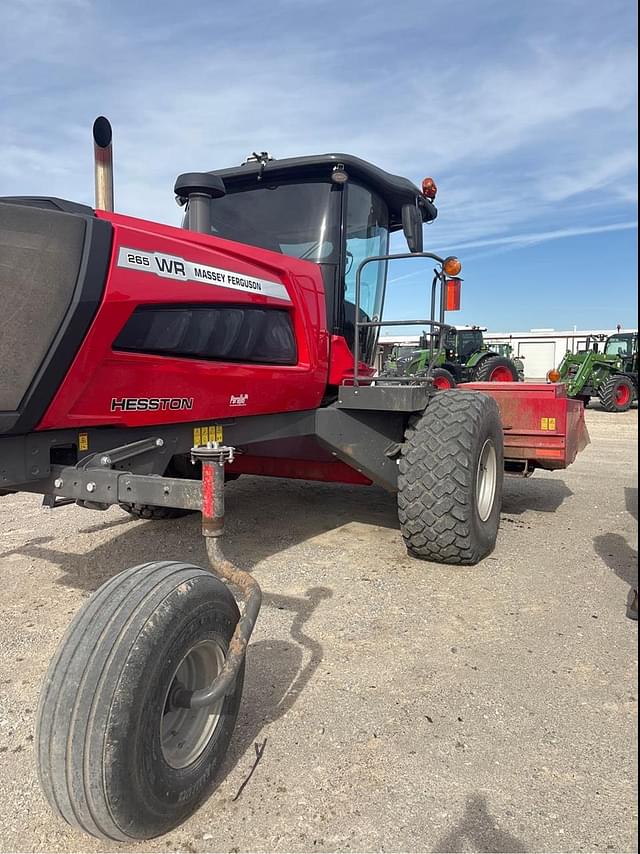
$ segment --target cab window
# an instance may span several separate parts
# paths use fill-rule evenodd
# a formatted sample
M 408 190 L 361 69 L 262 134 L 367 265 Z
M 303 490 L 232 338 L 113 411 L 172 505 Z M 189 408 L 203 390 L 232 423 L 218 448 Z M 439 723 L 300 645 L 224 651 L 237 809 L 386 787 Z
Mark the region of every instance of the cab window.
M 364 258 L 386 254 L 388 249 L 388 210 L 383 200 L 369 190 L 353 182 L 349 182 L 347 197 L 345 287 L 345 301 L 355 304 L 356 271 Z M 386 272 L 386 262 L 372 262 L 363 269 L 361 276 L 360 308 L 369 320 L 380 319 Z
M 467 358 L 477 351 L 481 349 L 483 343 L 482 334 L 476 331 L 465 331 L 459 333 L 459 354 L 461 358 Z
M 631 336 L 612 336 L 607 340 L 605 352 L 607 355 L 618 356 L 616 355 L 627 356 L 631 355 Z

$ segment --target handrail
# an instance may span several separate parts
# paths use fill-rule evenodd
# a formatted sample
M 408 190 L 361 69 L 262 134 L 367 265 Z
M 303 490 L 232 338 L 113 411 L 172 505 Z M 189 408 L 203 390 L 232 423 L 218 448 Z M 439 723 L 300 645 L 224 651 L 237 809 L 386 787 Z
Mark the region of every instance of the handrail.
M 432 334 L 435 328 L 444 331 L 451 329 L 450 325 L 444 323 L 445 301 L 445 290 L 444 285 L 446 277 L 442 267 L 444 259 L 431 252 L 421 252 L 417 253 L 406 253 L 372 256 L 363 260 L 359 265 L 356 272 L 355 295 L 354 343 L 353 348 L 354 359 L 353 384 L 358 387 L 361 379 L 371 383 L 371 377 L 359 377 L 360 349 L 360 329 L 396 326 L 430 326 Z M 366 321 L 359 321 L 360 310 L 361 278 L 362 271 L 366 265 L 374 262 L 406 259 L 411 258 L 427 258 L 435 261 L 440 265 L 440 269 L 435 269 L 431 292 L 431 318 L 423 320 Z M 436 286 L 439 281 L 441 286 L 440 301 L 439 321 L 434 321 L 436 294 Z M 435 358 L 432 340 L 430 348 L 430 356 L 429 371 Z M 438 353 L 442 348 L 442 335 L 441 339 Z M 402 381 L 408 380 L 402 377 Z

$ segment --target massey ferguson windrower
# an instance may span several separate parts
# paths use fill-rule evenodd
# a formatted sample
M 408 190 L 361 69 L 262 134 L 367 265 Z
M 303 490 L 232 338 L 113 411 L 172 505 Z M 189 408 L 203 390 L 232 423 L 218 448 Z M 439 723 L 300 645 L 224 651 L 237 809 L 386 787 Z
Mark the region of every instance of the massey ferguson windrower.
M 400 529 L 411 556 L 451 564 L 475 564 L 493 549 L 498 528 L 504 470 L 528 476 L 536 468 L 565 468 L 587 439 L 581 402 L 566 399 L 563 386 L 475 382 L 450 391 L 435 391 L 429 368 L 419 377 L 376 376 L 372 367 L 382 318 L 387 266 L 392 258 L 426 258 L 435 271 L 425 302 L 431 305 L 430 317 L 395 322 L 425 327 L 443 341 L 445 310 L 457 307 L 460 261 L 422 251 L 423 224 L 435 220 L 435 183 L 426 178 L 421 188 L 355 157 L 333 154 L 276 160 L 261 152 L 239 167 L 179 176 L 174 191 L 186 210 L 182 229 L 112 213 L 111 127 L 102 117 L 94 125 L 97 209 L 49 197 L 0 199 L 0 312 L 5 322 L 0 343 L 0 492 L 39 492 L 50 509 L 72 502 L 96 511 L 117 504 L 134 516 L 158 520 L 200 510 L 211 568 L 156 560 L 117 574 L 91 596 L 71 625 L 50 666 L 40 697 L 36 738 L 37 763 L 42 787 L 55 813 L 94 836 L 129 842 L 162 834 L 183 821 L 210 792 L 232 735 L 242 692 L 246 648 L 261 605 L 257 582 L 222 553 L 224 481 L 246 474 L 379 486 L 397 495 Z M 402 231 L 409 252 L 389 255 L 389 236 Z

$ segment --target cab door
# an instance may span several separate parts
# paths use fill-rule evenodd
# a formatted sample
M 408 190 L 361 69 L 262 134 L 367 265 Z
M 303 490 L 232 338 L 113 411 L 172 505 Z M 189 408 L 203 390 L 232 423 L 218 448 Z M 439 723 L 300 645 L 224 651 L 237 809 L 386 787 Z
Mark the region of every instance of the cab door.
M 340 306 L 339 327 L 348 346 L 352 350 L 354 341 L 356 274 L 359 266 L 366 258 L 387 254 L 389 243 L 389 213 L 386 203 L 379 196 L 363 185 L 351 180 L 343 187 L 343 224 L 344 244 L 343 259 L 344 269 L 342 285 L 343 297 Z M 371 262 L 364 267 L 361 276 L 360 305 L 359 321 L 376 321 L 382 318 L 387 270 L 387 262 Z M 379 332 L 378 327 L 361 330 L 360 352 L 362 360 L 372 366 Z

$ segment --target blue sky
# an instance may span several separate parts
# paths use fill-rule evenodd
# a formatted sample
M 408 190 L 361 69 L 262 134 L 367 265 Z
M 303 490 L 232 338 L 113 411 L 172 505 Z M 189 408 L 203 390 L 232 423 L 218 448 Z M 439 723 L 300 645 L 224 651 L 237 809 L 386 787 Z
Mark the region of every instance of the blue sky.
M 116 208 L 122 212 L 177 224 L 180 213 L 173 200 L 172 186 L 177 173 L 239 164 L 251 150 L 269 150 L 276 156 L 347 150 L 418 182 L 427 174 L 437 179 L 439 218 L 426 232 L 427 247 L 463 258 L 463 310 L 449 319 L 504 330 L 636 326 L 637 318 L 636 18 L 631 0 L 404 0 L 391 4 L 342 0 L 270 0 L 269 4 L 210 0 L 137 2 L 132 0 L 12 0 L 0 6 L 0 194 L 52 194 L 91 204 L 93 192 L 90 128 L 95 115 L 107 114 L 115 128 Z M 427 269 L 393 267 L 386 317 L 418 313 L 428 285 Z

